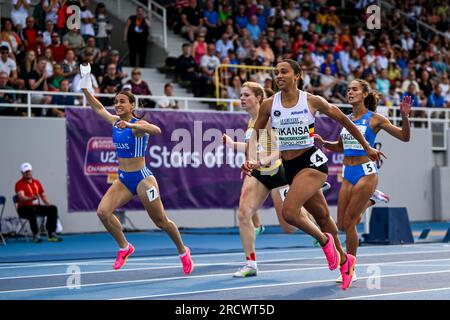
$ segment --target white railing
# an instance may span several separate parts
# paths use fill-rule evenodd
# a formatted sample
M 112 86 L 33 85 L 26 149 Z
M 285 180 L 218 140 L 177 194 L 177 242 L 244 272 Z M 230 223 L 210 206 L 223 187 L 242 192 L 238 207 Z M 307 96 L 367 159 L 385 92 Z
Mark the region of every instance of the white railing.
M 63 109 L 67 107 L 74 107 L 85 108 L 89 107 L 85 96 L 81 93 L 44 92 L 13 90 L 0 90 L 0 94 L 16 94 L 16 100 L 18 96 L 22 96 L 22 101 L 19 103 L 0 103 L 0 109 L 5 107 L 10 108 L 26 108 L 27 112 L 27 117 L 32 117 L 32 108 L 41 108 L 45 109 L 58 108 Z M 422 126 L 431 131 L 433 140 L 432 144 L 434 151 L 446 151 L 448 148 L 448 133 L 450 129 L 450 109 L 446 108 L 413 108 L 412 111 L 423 111 L 426 117 L 409 117 L 412 127 L 418 126 Z M 233 99 L 199 98 L 187 97 L 174 97 L 170 98 L 176 100 L 180 103 L 179 107 L 181 111 L 204 112 L 224 112 L 215 110 L 206 109 L 195 109 L 195 106 L 190 108 L 190 103 L 204 103 L 227 107 L 225 112 L 235 112 L 242 113 L 239 100 Z M 55 95 L 74 96 L 77 98 L 74 106 L 31 104 L 32 95 L 37 95 L 35 94 L 52 96 Z M 401 117 L 399 107 L 393 107 L 383 106 L 377 108 L 377 112 L 388 117 L 391 122 L 395 125 L 401 124 Z M 165 96 L 135 95 L 136 99 L 136 106 L 140 106 L 140 99 L 152 100 L 156 103 Z M 101 97 L 114 98 L 115 94 L 95 94 L 96 97 Z M 338 104 L 341 109 L 352 108 L 347 104 Z M 151 109 L 144 110 L 168 110 L 156 107 Z

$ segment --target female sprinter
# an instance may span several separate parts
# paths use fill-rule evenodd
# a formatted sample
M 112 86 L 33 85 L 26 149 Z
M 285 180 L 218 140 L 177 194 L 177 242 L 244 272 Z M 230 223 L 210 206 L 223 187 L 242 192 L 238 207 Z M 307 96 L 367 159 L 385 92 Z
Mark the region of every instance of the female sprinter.
M 284 175 L 284 170 L 278 152 L 271 153 L 272 145 L 270 134 L 266 131 L 259 140 L 260 150 L 258 151 L 261 155 L 260 159 L 261 165 L 258 169 L 252 171 L 251 176 L 245 176 L 241 191 L 238 214 L 240 235 L 246 258 L 246 264 L 235 273 L 233 277 L 243 277 L 256 276 L 258 271 L 257 267 L 255 251 L 255 243 L 256 233 L 253 218 L 266 199 L 269 194 L 271 194 L 276 212 L 282 228 L 286 233 L 292 233 L 296 231 L 296 228 L 288 224 L 283 218 L 281 214 L 282 202 L 280 191 L 283 186 L 287 188 L 287 182 Z M 244 153 L 246 149 L 246 144 L 251 135 L 256 118 L 261 104 L 265 97 L 265 92 L 263 87 L 259 84 L 255 82 L 246 82 L 241 87 L 240 94 L 241 106 L 250 116 L 246 133 L 245 142 L 235 142 L 226 134 L 223 135 L 223 141 L 228 147 Z
M 157 182 L 150 170 L 145 165 L 145 153 L 149 135 L 156 135 L 161 133 L 160 128 L 139 118 L 134 114 L 135 98 L 130 92 L 122 91 L 115 95 L 114 106 L 116 115 L 113 115 L 87 90 L 92 87 L 90 83 L 90 65 L 84 66 L 80 68 L 81 74 L 80 87 L 95 113 L 107 122 L 112 125 L 113 141 L 116 147 L 119 161 L 119 179 L 115 181 L 102 198 L 97 210 L 97 214 L 105 227 L 112 235 L 120 247 L 117 258 L 113 266 L 116 270 L 121 268 L 135 249 L 126 239 L 120 223 L 113 213 L 116 209 L 125 205 L 137 194 L 148 214 L 157 227 L 163 229 L 170 237 L 177 247 L 185 274 L 190 274 L 194 267 L 189 248 L 184 246 L 178 229 L 174 222 L 168 219 L 164 211 L 163 205 L 159 195 L 159 190 Z
M 375 190 L 378 181 L 377 168 L 358 141 L 344 128 L 341 133 L 338 141 L 332 142 L 324 141 L 320 136 L 316 136 L 316 142 L 330 150 L 344 153 L 343 182 L 339 193 L 338 204 L 338 226 L 341 231 L 345 231 L 347 253 L 356 257 L 359 241 L 357 227 L 366 208 L 372 205 L 370 199 Z M 370 145 L 374 146 L 376 135 L 383 129 L 395 138 L 406 142 L 410 140 L 410 124 L 408 119 L 411 108 L 411 96 L 405 97 L 399 106 L 402 116 L 402 128 L 396 127 L 385 117 L 376 113 L 378 98 L 377 94 L 371 90 L 369 83 L 360 79 L 352 81 L 348 89 L 348 101 L 352 106 L 352 113 L 347 117 L 356 125 Z
M 328 262 L 329 270 L 335 270 L 340 264 L 340 271 L 343 277 L 342 289 L 346 290 L 350 286 L 355 260 L 354 256 L 344 253 L 338 237 L 336 225 L 330 215 L 328 207 L 324 196 L 320 189 L 326 180 L 328 172 L 327 159 L 321 150 L 314 147 L 314 129 L 315 115 L 318 111 L 341 123 L 360 142 L 370 159 L 380 161 L 380 152 L 372 148 L 367 142 L 356 126 L 336 107 L 331 105 L 321 97 L 309 94 L 297 88 L 301 78 L 301 69 L 298 63 L 288 58 L 279 62 L 276 66 L 274 72 L 277 85 L 280 90 L 274 97 L 264 100 L 260 108 L 249 147 L 248 157 L 242 168 L 248 175 L 261 164 L 257 161 L 256 147 L 260 130 L 265 128 L 270 117 L 273 128 L 277 131 L 278 145 L 280 149 L 286 176 L 290 187 L 282 208 L 282 215 L 288 223 L 295 226 L 316 239 L 322 247 Z M 313 216 L 319 228 L 301 211 L 302 205 Z

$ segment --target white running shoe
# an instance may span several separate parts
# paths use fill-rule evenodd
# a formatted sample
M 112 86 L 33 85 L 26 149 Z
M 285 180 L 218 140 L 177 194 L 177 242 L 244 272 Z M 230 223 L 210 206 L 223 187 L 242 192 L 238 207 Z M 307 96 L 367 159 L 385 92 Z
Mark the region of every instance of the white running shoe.
M 388 196 L 379 190 L 375 190 L 375 191 L 371 197 L 370 200 L 374 201 L 376 203 L 380 202 L 389 203 L 390 199 L 389 196 Z
M 357 275 L 356 277 L 356 272 L 354 271 L 353 273 L 352 282 L 354 282 L 358 280 Z M 343 282 L 342 277 L 342 275 L 341 275 L 337 278 L 336 283 L 341 283 Z
M 322 186 L 321 188 L 322 192 L 326 191 L 330 189 L 331 189 L 331 184 L 329 182 L 325 182 Z
M 256 228 L 255 228 L 254 232 L 255 230 L 255 237 L 259 236 L 260 234 L 264 233 L 265 229 L 265 228 L 262 224 L 260 227 Z
M 242 278 L 246 277 L 257 276 L 257 269 L 250 266 L 246 264 L 233 274 L 233 277 Z

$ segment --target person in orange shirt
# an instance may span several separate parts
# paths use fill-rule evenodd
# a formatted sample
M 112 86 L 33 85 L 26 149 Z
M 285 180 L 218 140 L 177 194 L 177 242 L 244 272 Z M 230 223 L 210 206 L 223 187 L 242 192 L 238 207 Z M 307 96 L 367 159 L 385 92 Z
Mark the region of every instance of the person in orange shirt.
M 48 241 L 53 242 L 59 242 L 63 240 L 56 234 L 57 220 L 58 218 L 57 207 L 51 204 L 48 199 L 41 184 L 38 180 L 33 178 L 32 171 L 32 167 L 30 163 L 23 163 L 20 168 L 23 178 L 16 182 L 15 187 L 18 211 L 19 217 L 29 220 L 31 229 L 33 234 L 33 242 L 38 243 L 42 241 L 40 237 L 37 222 L 37 216 L 43 216 L 47 217 L 46 228 L 48 235 Z

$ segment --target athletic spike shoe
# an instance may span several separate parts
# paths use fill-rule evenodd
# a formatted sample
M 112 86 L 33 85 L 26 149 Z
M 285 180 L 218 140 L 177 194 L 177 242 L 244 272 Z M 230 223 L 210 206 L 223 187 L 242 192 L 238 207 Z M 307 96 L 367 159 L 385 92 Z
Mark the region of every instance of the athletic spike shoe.
M 376 203 L 380 202 L 389 203 L 390 199 L 389 196 L 388 196 L 379 190 L 375 190 L 375 191 L 371 197 L 370 200 L 374 201 Z
M 340 255 L 336 248 L 333 236 L 329 233 L 325 233 L 326 237 L 327 236 L 328 240 L 327 244 L 323 247 L 322 248 L 326 257 L 329 267 L 331 271 L 336 269 L 339 266 L 340 262 Z
M 118 255 L 115 262 L 113 266 L 113 269 L 117 270 L 123 267 L 123 266 L 126 262 L 129 256 L 135 252 L 135 249 L 130 243 L 129 246 L 128 250 L 119 250 Z
M 259 236 L 260 234 L 264 233 L 265 229 L 265 228 L 262 224 L 260 227 L 256 228 L 255 229 L 255 237 Z
M 352 282 L 354 282 L 358 280 L 356 273 L 356 271 L 353 272 Z M 342 277 L 342 275 L 341 275 L 337 278 L 336 283 L 341 283 L 343 282 Z
M 257 269 L 252 267 L 247 264 L 246 264 L 233 274 L 233 277 L 240 278 L 248 277 L 257 276 Z
M 354 271 L 354 267 L 356 262 L 356 257 L 350 254 L 347 254 L 347 259 L 345 263 L 340 267 L 340 270 L 342 278 L 342 287 L 340 287 L 344 290 L 347 290 L 350 286 L 351 285 Z
M 325 182 L 322 186 L 321 188 L 322 192 L 324 192 L 330 189 L 331 189 L 331 184 L 329 182 Z
M 183 271 L 186 275 L 191 274 L 194 268 L 194 264 L 193 261 L 191 257 L 190 250 L 189 248 L 185 246 L 186 254 L 182 257 L 180 257 L 183 267 Z

